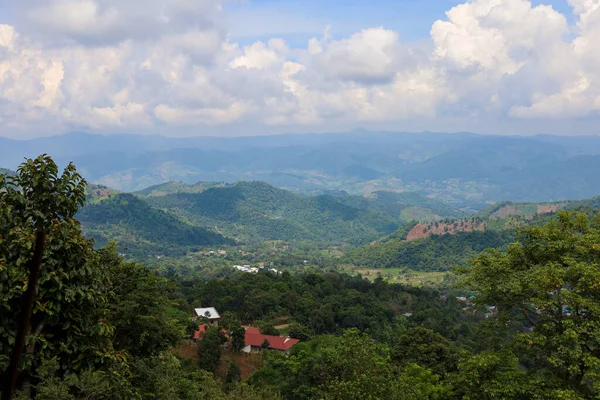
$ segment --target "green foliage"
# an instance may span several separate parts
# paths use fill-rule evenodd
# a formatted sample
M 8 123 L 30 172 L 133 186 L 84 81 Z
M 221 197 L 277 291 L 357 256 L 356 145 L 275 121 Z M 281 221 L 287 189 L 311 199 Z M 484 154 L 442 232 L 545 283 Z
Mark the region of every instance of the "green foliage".
M 368 331 L 375 335 L 382 331 L 382 327 L 398 324 L 402 326 L 403 314 L 409 311 L 409 296 L 412 300 L 413 314 L 411 319 L 451 338 L 457 337 L 464 322 L 460 320 L 460 306 L 455 302 L 443 302 L 437 292 L 424 289 L 413 289 L 387 283 L 381 280 L 372 283 L 365 279 L 332 272 L 296 274 L 288 277 L 270 274 L 240 274 L 228 279 L 202 282 L 195 280 L 181 282 L 188 304 L 210 304 L 222 312 L 233 311 L 244 321 L 268 320 L 277 315 L 287 315 L 310 330 L 312 336 L 318 334 L 335 333 L 348 328 L 357 328 L 362 331 Z
M 491 250 L 480 255 L 473 260 L 472 269 L 464 270 L 466 282 L 478 292 L 477 304 L 492 304 L 498 307 L 500 317 L 506 320 L 524 319 L 532 328 L 531 332 L 520 333 L 516 346 L 530 368 L 549 378 L 552 385 L 557 385 L 558 389 L 573 390 L 584 396 L 596 396 L 600 393 L 597 386 L 600 370 L 600 300 L 600 265 L 598 261 L 600 236 L 600 220 L 591 225 L 587 215 L 560 212 L 558 218 L 541 227 L 532 227 L 521 231 L 518 242 L 510 246 L 506 253 Z
M 198 364 L 201 369 L 211 372 L 216 372 L 219 365 L 222 352 L 222 345 L 225 341 L 218 327 L 208 327 L 203 334 L 201 339 L 198 340 L 197 344 Z
M 125 248 L 127 253 L 138 257 L 150 254 L 176 254 L 181 255 L 185 254 L 186 248 L 214 245 L 233 244 L 232 240 L 224 238 L 219 234 L 198 226 L 190 225 L 163 211 L 152 208 L 143 200 L 131 194 L 118 194 L 99 202 L 86 206 L 78 213 L 77 217 L 84 225 L 89 236 L 96 238 L 99 243 L 103 244 L 110 240 L 118 241 L 120 247 Z
M 22 369 L 26 381 L 31 378 L 42 359 L 56 357 L 62 371 L 78 371 L 103 363 L 118 360 L 110 342 L 114 329 L 109 321 L 108 302 L 109 278 L 107 268 L 103 266 L 88 240 L 83 237 L 79 223 L 72 218 L 85 198 L 85 183 L 76 172 L 74 166 L 70 164 L 60 176 L 57 166 L 49 157 L 41 156 L 34 160 L 28 160 L 19 168 L 15 177 L 0 180 L 0 289 L 0 341 L 2 348 L 0 359 L 0 372 L 7 368 L 7 357 L 11 354 L 17 327 L 16 317 L 21 313 L 21 298 L 28 282 L 28 266 L 33 254 L 36 230 L 46 231 L 46 240 L 37 292 L 37 300 L 34 305 L 29 336 Z
M 266 358 L 264 368 L 251 377 L 250 382 L 257 386 L 273 387 L 279 389 L 286 399 L 436 399 L 448 391 L 439 382 L 439 378 L 420 367 L 411 365 L 401 372 L 396 370 L 390 359 L 387 348 L 376 343 L 366 335 L 359 334 L 357 330 L 348 330 L 339 337 L 322 336 L 308 343 L 295 346 L 288 360 L 276 354 Z
M 241 379 L 241 371 L 239 367 L 233 361 L 229 366 L 227 373 L 225 377 L 225 383 L 230 384 L 239 382 Z
M 212 188 L 196 194 L 184 193 L 148 198 L 148 202 L 155 207 L 167 210 L 199 226 L 217 226 L 226 236 L 238 238 L 251 242 L 270 240 L 299 241 L 316 241 L 334 243 L 350 242 L 359 243 L 393 231 L 397 226 L 397 218 L 379 211 L 348 206 L 331 196 L 304 197 L 260 182 L 240 182 L 234 185 Z
M 514 232 L 506 230 L 501 231 L 471 232 L 459 232 L 455 234 L 441 235 L 434 235 L 419 240 L 405 241 L 404 237 L 400 239 L 388 240 L 381 244 L 366 245 L 355 250 L 349 255 L 349 261 L 357 265 L 375 268 L 409 268 L 416 271 L 446 271 L 458 266 L 468 266 L 468 260 L 487 248 L 505 248 L 514 238 Z
M 117 348 L 125 350 L 131 355 L 137 357 L 146 357 L 158 355 L 172 346 L 185 336 L 185 320 L 174 318 L 169 313 L 167 308 L 170 302 L 167 296 L 170 287 L 169 280 L 155 275 L 145 267 L 130 262 L 126 262 L 117 255 L 115 245 L 113 244 L 99 251 L 102 265 L 110 266 L 110 277 L 111 281 L 110 292 L 110 306 L 111 321 L 114 327 L 113 345 Z
M 396 361 L 402 364 L 417 364 L 423 367 L 431 370 L 438 375 L 444 375 L 456 369 L 459 357 L 459 353 L 447 339 L 429 329 L 422 327 L 415 327 L 407 330 L 394 345 L 392 352 L 392 358 Z
M 166 400 L 280 400 L 279 396 L 270 391 L 252 388 L 245 384 L 232 382 L 225 387 L 215 379 L 212 373 L 206 371 L 191 368 L 169 353 L 165 353 L 158 357 L 137 360 L 133 367 L 134 372 L 133 383 L 135 387 L 139 388 L 139 397 L 143 399 Z
M 539 382 L 520 368 L 518 360 L 514 355 L 506 352 L 502 353 L 484 352 L 461 361 L 458 367 L 458 372 L 452 376 L 456 397 L 468 400 L 491 399 L 529 399 L 534 398 L 534 393 L 539 390 Z
M 311 340 L 314 334 L 307 326 L 297 323 L 292 323 L 289 327 L 289 337 L 298 339 L 302 341 L 307 341 Z
M 271 335 L 278 336 L 279 332 L 275 329 L 274 324 L 270 321 L 255 321 L 255 326 L 259 329 L 262 334 L 267 335 Z

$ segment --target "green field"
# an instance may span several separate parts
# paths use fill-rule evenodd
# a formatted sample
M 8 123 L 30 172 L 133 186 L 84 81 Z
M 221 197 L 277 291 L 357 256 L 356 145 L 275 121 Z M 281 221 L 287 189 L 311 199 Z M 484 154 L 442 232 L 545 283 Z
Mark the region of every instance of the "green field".
M 375 269 L 348 267 L 343 271 L 352 274 L 360 274 L 371 281 L 380 276 L 385 280 L 391 283 L 399 283 L 412 286 L 436 286 L 441 284 L 448 272 L 424 272 L 408 270 L 401 268 Z

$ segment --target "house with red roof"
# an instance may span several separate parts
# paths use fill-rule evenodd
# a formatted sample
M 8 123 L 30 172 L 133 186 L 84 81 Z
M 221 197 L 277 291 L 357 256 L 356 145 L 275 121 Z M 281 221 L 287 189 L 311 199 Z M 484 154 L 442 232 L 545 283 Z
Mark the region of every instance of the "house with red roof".
M 245 347 L 241 350 L 247 353 L 260 351 L 266 348 L 272 350 L 276 350 L 288 355 L 292 346 L 293 346 L 300 341 L 294 338 L 279 336 L 261 334 L 259 329 L 254 327 L 248 327 L 245 332 Z

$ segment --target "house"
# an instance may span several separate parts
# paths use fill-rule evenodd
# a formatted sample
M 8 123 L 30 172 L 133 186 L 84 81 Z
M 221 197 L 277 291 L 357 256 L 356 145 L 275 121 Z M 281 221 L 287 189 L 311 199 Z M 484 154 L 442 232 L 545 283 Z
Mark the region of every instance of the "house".
M 195 315 L 194 320 L 196 320 L 201 317 L 207 318 L 212 326 L 218 326 L 221 318 L 219 314 L 214 307 L 209 307 L 207 308 L 196 308 L 194 309 Z
M 258 352 L 262 350 L 264 345 L 269 344 L 265 347 L 271 350 L 275 350 L 288 355 L 290 348 L 299 342 L 299 340 L 294 338 L 261 334 L 259 329 L 254 327 L 250 327 L 246 329 L 245 336 L 245 347 L 241 350 L 247 353 L 254 352 Z

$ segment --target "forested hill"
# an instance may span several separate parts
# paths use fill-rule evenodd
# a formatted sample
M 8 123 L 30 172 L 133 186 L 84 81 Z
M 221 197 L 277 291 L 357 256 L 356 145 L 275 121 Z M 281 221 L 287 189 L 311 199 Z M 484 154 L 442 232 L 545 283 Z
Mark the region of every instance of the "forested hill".
M 225 183 L 215 182 L 198 182 L 194 184 L 187 184 L 180 182 L 174 181 L 151 186 L 134 193 L 143 196 L 160 196 L 179 193 L 199 193 L 209 188 L 216 187 L 222 187 L 226 185 Z
M 335 197 L 326 195 L 307 197 L 274 187 L 262 182 L 241 182 L 233 185 L 211 188 L 199 193 L 178 193 L 161 196 L 147 197 L 146 201 L 154 207 L 166 210 L 199 226 L 210 226 L 227 236 L 244 241 L 284 240 L 289 241 L 317 241 L 325 243 L 358 243 L 373 239 L 392 232 L 399 226 L 399 218 L 379 210 L 348 205 Z
M 562 210 L 581 211 L 591 216 L 600 212 L 600 196 L 595 198 L 557 203 L 527 203 L 505 202 L 499 203 L 468 219 L 439 221 L 426 224 L 409 224 L 405 225 L 392 234 L 375 242 L 353 250 L 347 257 L 347 261 L 356 265 L 373 268 L 408 268 L 421 271 L 445 271 L 457 266 L 466 266 L 469 259 L 487 248 L 505 250 L 509 244 L 516 239 L 516 228 L 532 225 L 542 225 L 555 216 L 555 213 Z
M 187 249 L 201 246 L 231 244 L 235 242 L 205 228 L 188 224 L 169 214 L 151 207 L 143 200 L 131 194 L 115 194 L 93 203 L 89 203 L 78 213 L 77 217 L 83 225 L 87 236 L 94 238 L 100 246 L 111 240 L 115 241 L 132 256 L 146 256 L 148 252 L 155 254 L 173 253 L 183 255 Z

